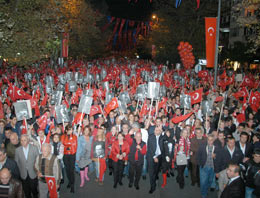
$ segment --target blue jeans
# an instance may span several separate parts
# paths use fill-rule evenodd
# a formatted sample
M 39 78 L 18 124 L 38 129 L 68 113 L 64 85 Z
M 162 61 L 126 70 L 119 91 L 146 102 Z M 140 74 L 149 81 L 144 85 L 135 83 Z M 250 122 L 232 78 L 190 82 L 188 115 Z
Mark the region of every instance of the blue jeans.
M 251 198 L 256 197 L 252 194 L 254 190 L 254 188 L 246 187 L 245 198 Z
M 125 175 L 129 176 L 129 161 L 126 166 L 125 164 L 123 175 Z
M 201 165 L 200 168 L 200 188 L 201 194 L 203 198 L 206 198 L 208 193 L 208 189 L 209 189 L 212 183 L 214 176 L 214 169 L 210 167 L 206 166 L 202 167 Z
M 146 176 L 147 172 L 147 163 L 146 156 L 144 156 L 144 162 L 142 172 L 142 176 Z

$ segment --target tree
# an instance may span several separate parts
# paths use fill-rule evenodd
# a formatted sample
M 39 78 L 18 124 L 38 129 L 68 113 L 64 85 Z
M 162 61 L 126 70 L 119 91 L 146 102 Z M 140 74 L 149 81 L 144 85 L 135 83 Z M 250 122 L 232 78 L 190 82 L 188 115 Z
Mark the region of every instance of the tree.
M 90 58 L 105 52 L 106 36 L 101 34 L 97 24 L 101 19 L 102 16 L 93 10 L 90 4 L 82 0 L 24 0 L 8 1 L 0 0 L 0 55 L 4 58 L 8 59 L 9 63 L 17 63 L 20 65 L 26 65 L 47 57 L 57 58 L 60 48 L 61 32 L 68 32 L 70 35 L 69 49 L 72 56 L 86 56 Z
M 156 61 L 163 62 L 167 60 L 175 63 L 180 62 L 180 58 L 178 54 L 177 47 L 180 41 L 186 41 L 190 43 L 193 47 L 193 52 L 196 58 L 205 58 L 205 26 L 204 17 L 216 17 L 217 13 L 217 1 L 211 1 L 205 0 L 201 1 L 200 9 L 196 9 L 196 1 L 183 1 L 179 8 L 175 8 L 174 2 L 170 1 L 162 0 L 164 1 L 155 1 L 155 10 L 154 14 L 158 17 L 153 20 L 152 31 L 149 38 L 147 40 L 145 47 L 150 49 L 153 44 L 156 46 Z

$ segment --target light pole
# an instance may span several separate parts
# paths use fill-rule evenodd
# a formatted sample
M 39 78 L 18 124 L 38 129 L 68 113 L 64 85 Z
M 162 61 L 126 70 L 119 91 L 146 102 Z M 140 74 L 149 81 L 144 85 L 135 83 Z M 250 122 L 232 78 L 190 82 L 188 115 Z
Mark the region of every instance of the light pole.
M 216 39 L 215 53 L 215 57 L 214 72 L 215 72 L 214 75 L 214 89 L 216 89 L 217 81 L 217 77 L 218 61 L 218 53 L 219 37 L 220 23 L 221 7 L 221 1 L 223 0 L 218 0 L 218 9 L 217 24 Z

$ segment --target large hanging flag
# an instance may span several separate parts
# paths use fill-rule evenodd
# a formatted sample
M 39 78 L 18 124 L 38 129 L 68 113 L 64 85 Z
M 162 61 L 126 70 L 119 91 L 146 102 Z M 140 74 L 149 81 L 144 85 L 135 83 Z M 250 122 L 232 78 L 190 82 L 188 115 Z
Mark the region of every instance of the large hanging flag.
M 217 22 L 217 18 L 213 18 L 207 17 L 205 19 L 205 28 L 206 34 L 205 32 L 206 38 L 206 51 L 207 67 L 209 68 L 213 68 L 215 63 L 215 59 L 216 41 L 216 34 L 217 28 L 216 26 Z

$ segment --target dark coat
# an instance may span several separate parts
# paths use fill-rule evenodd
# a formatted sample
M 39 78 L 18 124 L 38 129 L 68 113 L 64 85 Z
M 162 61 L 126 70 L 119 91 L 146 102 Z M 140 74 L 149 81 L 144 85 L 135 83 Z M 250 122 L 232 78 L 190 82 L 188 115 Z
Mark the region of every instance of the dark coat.
M 246 145 L 245 153 L 244 157 L 252 158 L 251 157 L 253 152 L 252 148 L 253 148 L 251 143 L 247 142 Z M 237 145 L 235 146 L 241 150 L 242 153 L 242 150 L 240 149 L 240 145 L 238 140 L 235 145 Z
M 22 183 L 19 181 L 15 179 L 11 178 L 9 182 L 9 185 L 8 198 L 23 198 L 24 196 L 23 192 Z
M 196 156 L 200 146 L 206 144 L 207 142 L 206 138 L 204 137 L 201 138 L 203 139 L 198 139 L 195 137 L 191 139 L 190 151 L 194 153 L 190 156 L 191 163 L 196 164 L 197 164 L 197 161 Z
M 146 154 L 148 164 L 152 164 L 153 160 L 153 158 L 155 155 L 156 150 L 157 146 L 156 138 L 155 134 L 151 134 L 150 136 L 149 134 L 147 145 L 147 156 Z M 162 155 L 163 152 L 163 141 L 164 139 L 162 135 L 160 135 L 159 140 L 159 144 L 161 152 Z
M 225 188 L 221 195 L 221 198 L 244 198 L 245 196 L 245 186 L 243 181 L 240 177 L 238 178 L 233 181 L 228 185 Z
M 7 168 L 11 173 L 12 174 L 12 178 L 18 179 L 19 181 L 20 177 L 20 174 L 19 169 L 16 162 L 13 160 L 7 157 L 6 160 L 5 165 L 4 163 L 3 168 Z

